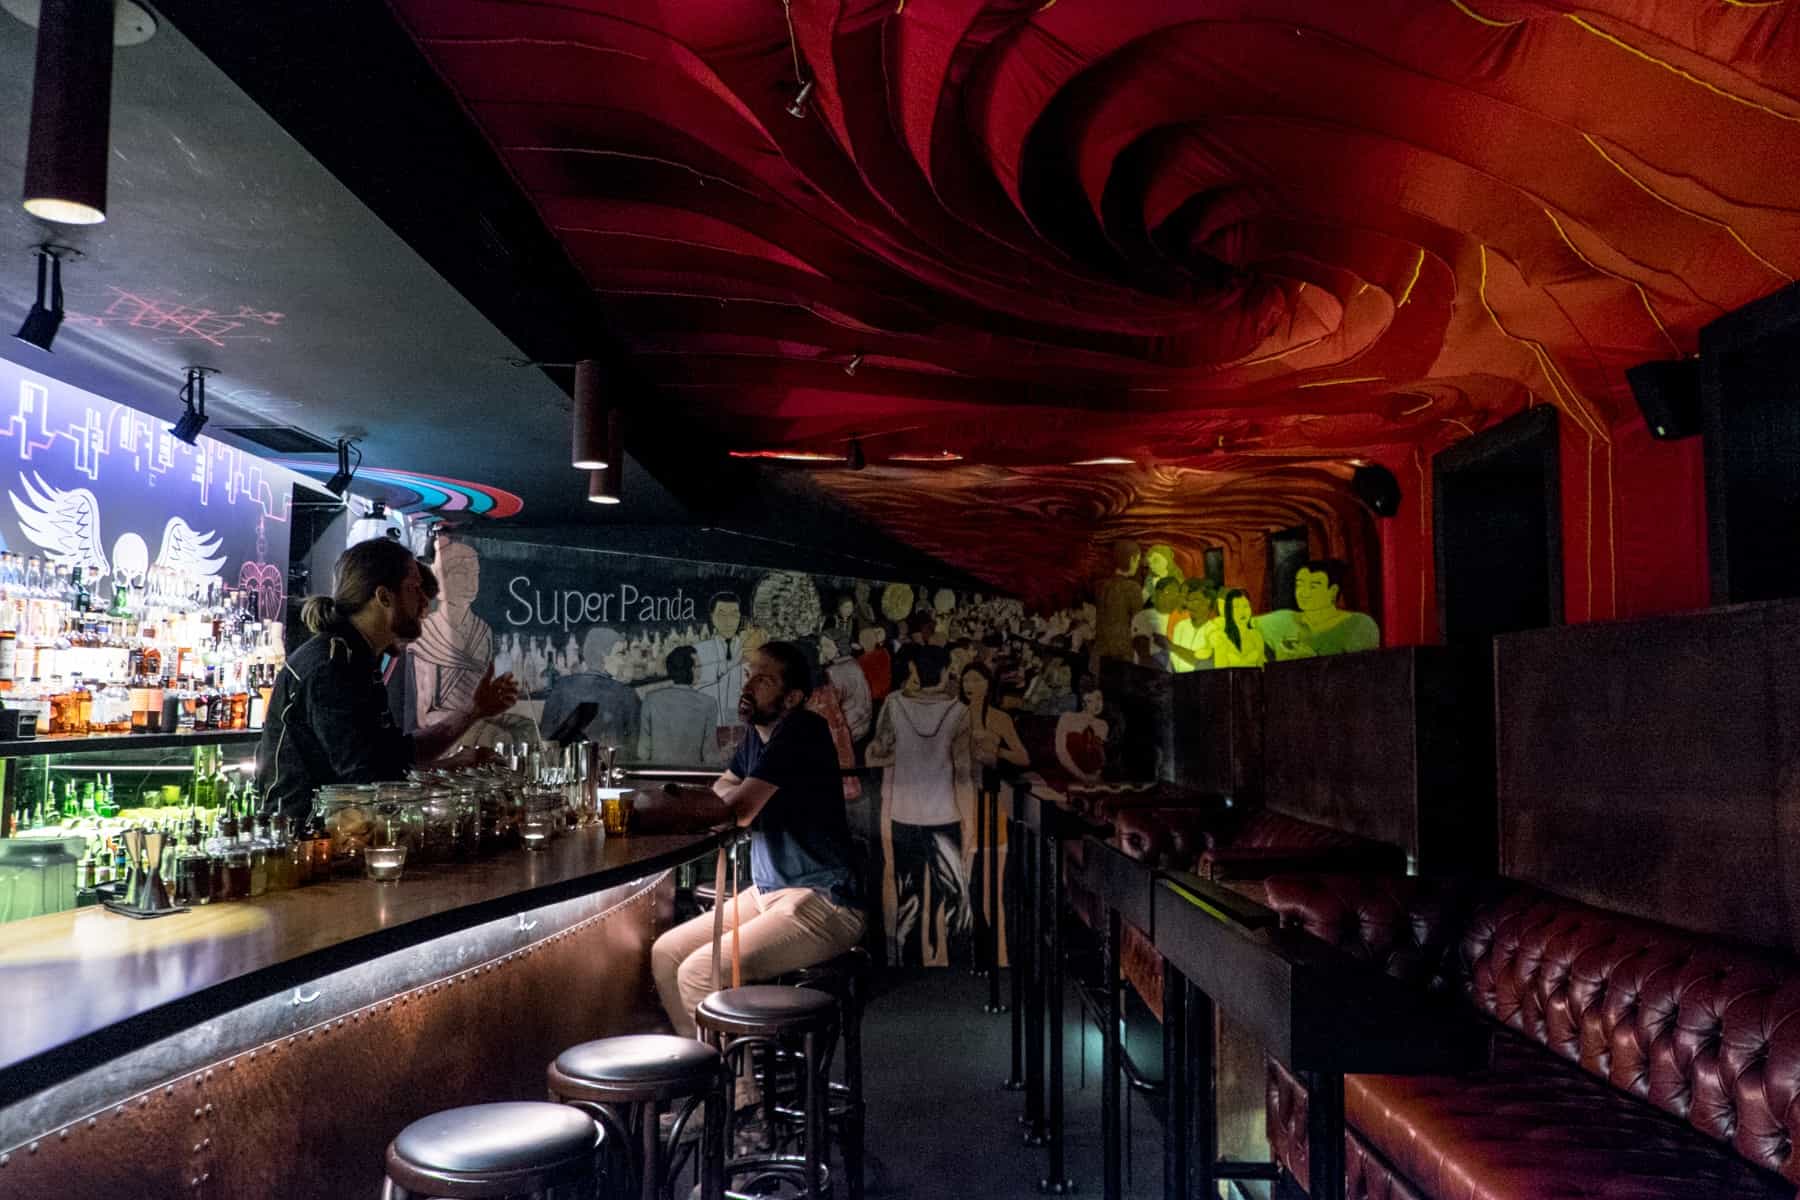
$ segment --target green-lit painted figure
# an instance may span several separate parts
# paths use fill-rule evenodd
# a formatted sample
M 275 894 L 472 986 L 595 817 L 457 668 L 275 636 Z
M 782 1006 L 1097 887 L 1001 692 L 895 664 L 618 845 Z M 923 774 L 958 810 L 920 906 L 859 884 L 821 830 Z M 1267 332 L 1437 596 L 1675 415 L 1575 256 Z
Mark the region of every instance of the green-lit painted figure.
M 1266 614 L 1256 622 L 1278 661 L 1375 649 L 1381 644 L 1378 624 L 1368 615 L 1337 607 L 1347 568 L 1341 560 L 1328 559 L 1308 561 L 1298 571 L 1295 582 L 1296 610 L 1280 610 Z

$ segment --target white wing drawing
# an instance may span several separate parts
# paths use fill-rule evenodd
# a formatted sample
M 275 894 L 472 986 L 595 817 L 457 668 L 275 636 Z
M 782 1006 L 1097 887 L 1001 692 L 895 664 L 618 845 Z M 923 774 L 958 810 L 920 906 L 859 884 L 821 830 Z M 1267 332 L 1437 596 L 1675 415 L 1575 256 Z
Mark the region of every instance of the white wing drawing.
M 93 567 L 104 576 L 109 570 L 99 530 L 99 504 L 93 493 L 85 488 L 59 489 L 47 483 L 34 471 L 30 478 L 20 474 L 20 483 L 26 495 L 24 500 L 9 490 L 8 495 L 19 517 L 23 534 L 44 552 L 52 563 L 80 568 Z
M 160 567 L 173 568 L 190 576 L 217 576 L 226 562 L 226 556 L 219 553 L 222 545 L 221 539 L 211 531 L 197 531 L 177 515 L 169 519 L 164 529 L 161 546 L 154 564 Z

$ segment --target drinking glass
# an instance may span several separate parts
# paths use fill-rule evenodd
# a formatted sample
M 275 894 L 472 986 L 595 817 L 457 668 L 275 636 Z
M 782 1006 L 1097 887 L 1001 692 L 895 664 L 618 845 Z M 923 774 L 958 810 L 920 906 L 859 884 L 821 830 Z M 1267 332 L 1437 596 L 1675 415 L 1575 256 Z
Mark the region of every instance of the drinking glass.
M 616 794 L 606 794 L 601 801 L 603 827 L 607 835 L 623 836 L 627 833 L 630 813 L 630 792 L 620 792 Z

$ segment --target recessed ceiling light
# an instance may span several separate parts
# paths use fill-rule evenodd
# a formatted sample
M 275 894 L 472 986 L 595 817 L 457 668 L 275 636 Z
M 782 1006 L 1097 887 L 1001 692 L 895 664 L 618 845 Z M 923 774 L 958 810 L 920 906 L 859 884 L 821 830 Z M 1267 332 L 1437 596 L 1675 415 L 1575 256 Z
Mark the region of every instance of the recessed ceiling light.
M 1135 460 L 1127 457 L 1107 456 L 1084 460 L 1077 460 L 1069 465 L 1085 466 L 1096 465 L 1135 465 Z

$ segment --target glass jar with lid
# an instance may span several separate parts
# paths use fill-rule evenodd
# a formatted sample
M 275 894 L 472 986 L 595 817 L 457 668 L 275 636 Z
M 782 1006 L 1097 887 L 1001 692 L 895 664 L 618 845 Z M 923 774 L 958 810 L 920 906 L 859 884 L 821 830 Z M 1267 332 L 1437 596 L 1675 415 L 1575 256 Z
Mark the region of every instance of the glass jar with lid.
M 361 858 L 376 830 L 377 822 L 378 788 L 374 785 L 340 785 L 320 787 L 315 802 L 315 812 L 322 820 L 330 841 L 330 853 L 334 873 L 361 873 Z

